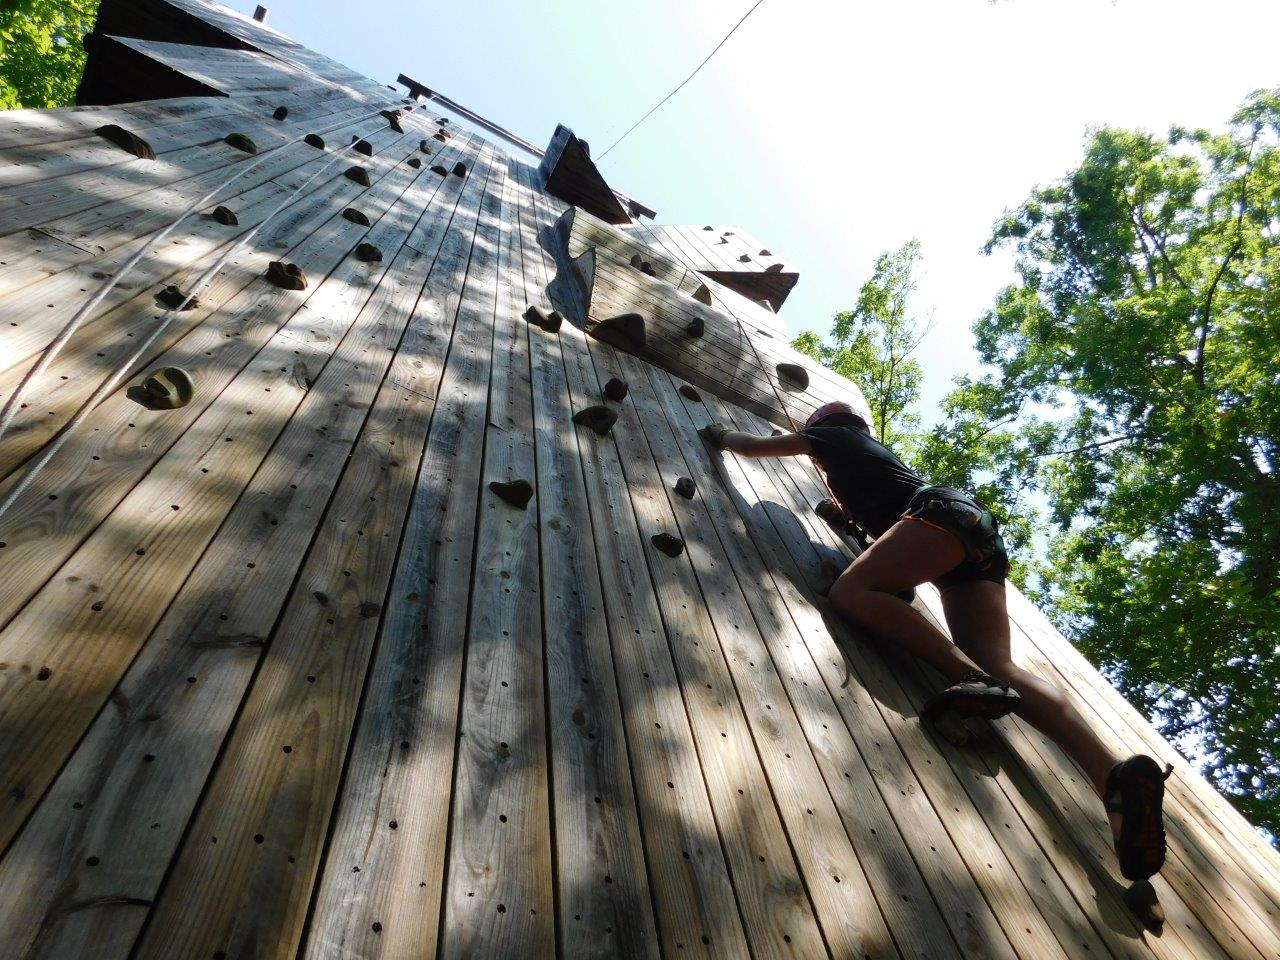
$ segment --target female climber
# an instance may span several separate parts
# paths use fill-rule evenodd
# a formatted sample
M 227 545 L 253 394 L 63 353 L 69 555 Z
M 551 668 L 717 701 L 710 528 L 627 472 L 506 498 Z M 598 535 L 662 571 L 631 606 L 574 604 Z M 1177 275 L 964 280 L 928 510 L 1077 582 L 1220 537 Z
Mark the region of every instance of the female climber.
M 761 437 L 712 424 L 701 432 L 710 445 L 747 457 L 810 456 L 823 474 L 833 499 L 820 502 L 816 511 L 840 530 L 854 523 L 875 538 L 831 586 L 828 599 L 843 617 L 897 644 L 940 671 L 950 685 L 926 701 L 920 715 L 943 728 L 968 716 L 995 718 L 1014 712 L 1057 742 L 1087 774 L 1109 814 L 1121 872 L 1130 880 L 1147 879 L 1161 869 L 1166 853 L 1162 808 L 1166 772 L 1150 756 L 1136 755 L 1122 760 L 1102 741 L 1058 687 L 1017 666 L 1012 660 L 1004 587 L 1009 559 L 995 517 L 981 504 L 957 489 L 929 485 L 870 435 L 867 423 L 847 404 L 834 401 L 816 409 L 800 432 Z M 939 588 L 950 640 L 900 595 L 928 581 Z

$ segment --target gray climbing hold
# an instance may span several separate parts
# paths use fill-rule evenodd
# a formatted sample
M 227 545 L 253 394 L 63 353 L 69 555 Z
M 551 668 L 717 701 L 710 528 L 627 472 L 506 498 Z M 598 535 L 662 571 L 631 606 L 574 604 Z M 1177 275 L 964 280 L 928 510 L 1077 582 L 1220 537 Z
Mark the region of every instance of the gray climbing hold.
M 699 302 L 709 306 L 713 304 L 712 294 L 708 286 L 704 283 L 697 288 L 692 295 L 693 299 Z
M 193 296 L 189 297 L 176 285 L 168 285 L 156 296 L 157 302 L 170 309 L 179 309 L 184 312 L 199 307 L 199 299 Z
M 453 166 L 452 173 L 457 176 L 466 176 L 467 172 L 467 167 L 463 162 L 459 161 Z
M 794 392 L 801 392 L 807 389 L 810 381 L 808 372 L 802 365 L 791 363 L 778 363 L 775 368 L 780 383 L 784 388 Z
M 418 169 L 421 167 L 421 159 L 416 157 L 412 157 L 408 159 L 407 163 L 411 168 Z
M 521 510 L 525 510 L 534 493 L 532 485 L 527 480 L 519 479 L 514 481 L 504 482 L 494 481 L 489 484 L 489 489 L 502 500 Z
M 370 222 L 366 214 L 356 208 L 348 207 L 342 211 L 343 218 L 355 224 L 366 227 L 370 226 Z
M 665 532 L 654 535 L 650 541 L 656 549 L 669 557 L 678 557 L 683 553 L 685 545 L 684 541 Z
M 703 336 L 705 332 L 705 320 L 700 316 L 695 316 L 686 327 L 686 331 L 687 335 L 693 338 L 699 338 Z
M 365 139 L 360 138 L 353 136 L 353 144 L 352 149 L 357 153 L 367 156 L 373 156 L 373 148 L 371 143 Z
M 698 390 L 688 384 L 683 384 L 678 388 L 678 392 L 687 399 L 693 402 L 701 402 L 702 398 Z
M 647 345 L 645 319 L 638 313 L 624 313 L 601 321 L 591 331 L 594 336 L 620 347 L 631 350 L 641 350 Z
M 610 432 L 618 418 L 618 413 L 606 406 L 600 405 L 595 405 L 583 409 L 573 416 L 573 422 L 587 427 L 602 436 Z
M 380 249 L 372 244 L 365 242 L 361 242 L 357 247 L 355 252 L 358 259 L 363 262 L 368 262 L 375 263 L 382 262 L 383 257 Z
M 324 139 L 316 133 L 310 133 L 304 137 L 304 143 L 317 149 L 324 150 L 326 145 Z
M 238 218 L 234 212 L 229 208 L 225 206 L 217 206 L 211 215 L 212 219 L 221 224 L 229 226 L 235 226 L 239 224 Z
M 696 488 L 694 481 L 688 477 L 679 477 L 674 486 L 675 492 L 686 499 L 692 499 L 695 494 Z
M 287 117 L 289 112 L 287 107 L 283 106 L 278 106 L 273 113 L 273 118 L 277 121 L 283 121 Z
M 227 135 L 224 139 L 224 142 L 236 149 L 249 154 L 254 155 L 259 153 L 255 143 L 245 134 L 235 132 Z
M 398 133 L 403 133 L 403 129 L 399 121 L 399 111 L 383 110 L 379 113 L 388 120 L 389 127 L 394 131 Z
M 621 402 L 626 398 L 629 388 L 627 383 L 619 378 L 613 376 L 605 385 L 603 389 L 603 395 L 605 399 L 614 402 Z
M 539 305 L 530 305 L 522 315 L 526 321 L 553 333 L 558 332 L 563 321 L 563 316 L 557 311 L 553 310 L 549 311 Z
M 304 272 L 295 264 L 284 261 L 273 261 L 269 264 L 266 274 L 267 279 L 276 285 L 284 289 L 299 291 L 307 289 L 307 282 Z
M 169 366 L 153 371 L 138 385 L 131 386 L 125 393 L 128 397 L 148 409 L 159 410 L 180 408 L 190 402 L 194 394 L 194 382 L 188 373 L 180 367 Z
M 364 187 L 369 187 L 371 182 L 366 168 L 361 165 L 354 165 L 345 171 L 344 176 L 360 185 Z
M 703 227 L 704 232 L 705 231 L 710 231 L 714 230 L 714 227 L 710 225 L 707 225 Z
M 140 159 L 155 160 L 155 152 L 146 140 L 116 124 L 108 124 L 95 129 L 95 134 L 103 138 Z

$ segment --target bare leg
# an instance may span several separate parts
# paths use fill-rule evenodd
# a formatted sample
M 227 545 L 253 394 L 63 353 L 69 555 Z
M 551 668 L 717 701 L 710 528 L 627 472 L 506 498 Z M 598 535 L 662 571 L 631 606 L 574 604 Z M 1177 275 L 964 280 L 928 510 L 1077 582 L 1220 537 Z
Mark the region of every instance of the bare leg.
M 976 581 L 955 586 L 941 595 L 945 616 L 954 641 L 988 674 L 1011 685 L 1022 697 L 1015 712 L 1052 739 L 1081 767 L 1101 797 L 1104 792 L 1107 775 L 1119 758 L 1106 745 L 1058 687 L 1015 665 L 1011 660 L 1009 623 L 1006 610 L 1004 586 L 984 581 Z
M 829 598 L 836 610 L 845 618 L 895 643 L 931 665 L 952 682 L 979 667 L 947 637 L 911 606 L 893 594 L 928 581 L 952 569 L 964 559 L 964 549 L 951 534 L 919 522 L 899 521 L 857 558 L 832 585 Z

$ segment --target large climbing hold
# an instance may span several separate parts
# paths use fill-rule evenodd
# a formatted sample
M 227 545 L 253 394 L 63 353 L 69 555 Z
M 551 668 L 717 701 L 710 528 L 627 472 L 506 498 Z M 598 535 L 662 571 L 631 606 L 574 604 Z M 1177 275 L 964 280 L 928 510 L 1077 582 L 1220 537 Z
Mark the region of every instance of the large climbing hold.
M 342 217 L 348 221 L 355 224 L 366 227 L 370 226 L 370 222 L 366 214 L 359 210 L 353 207 L 347 207 L 342 212 Z
M 259 152 L 253 140 L 243 133 L 234 132 L 229 134 L 224 138 L 224 142 L 236 149 L 249 154 L 255 155 Z
M 694 481 L 688 477 L 679 477 L 674 486 L 675 492 L 685 499 L 691 499 L 695 496 L 696 488 Z
M 638 313 L 631 312 L 617 315 L 603 320 L 593 328 L 592 333 L 598 338 L 627 350 L 642 350 L 647 344 L 645 319 Z
M 494 481 L 489 484 L 489 489 L 497 496 L 505 502 L 521 510 L 525 510 L 534 493 L 533 486 L 526 480 L 519 479 L 506 482 Z
M 175 409 L 187 405 L 194 395 L 194 382 L 188 373 L 180 367 L 170 366 L 153 371 L 139 384 L 131 387 L 125 392 L 128 397 L 148 409 L 155 410 Z
M 677 391 L 685 398 L 693 402 L 702 402 L 701 393 L 692 386 L 688 384 L 681 384 Z
M 301 268 L 291 262 L 281 261 L 273 261 L 269 264 L 266 274 L 267 279 L 279 287 L 285 289 L 298 291 L 305 290 L 307 286 L 307 281 L 304 273 Z
M 784 268 L 783 263 L 775 263 L 766 267 L 764 272 L 769 273 L 774 273 L 781 272 Z
M 352 149 L 357 153 L 367 156 L 373 156 L 373 148 L 371 143 L 367 140 L 353 135 L 352 139 L 353 143 Z
M 421 159 L 417 157 L 410 157 L 407 161 L 408 166 L 414 169 L 419 169 L 421 166 Z
M 184 311 L 192 310 L 199 306 L 198 298 L 184 293 L 179 286 L 170 284 L 164 287 L 156 297 L 159 303 L 169 309 Z
M 556 310 L 549 311 L 539 305 L 530 305 L 523 314 L 523 318 L 528 322 L 552 333 L 558 332 L 563 321 L 563 316 Z
M 421 139 L 420 141 L 419 148 L 420 152 L 429 155 L 432 153 L 428 139 Z
M 709 306 L 713 304 L 712 294 L 709 287 L 703 282 L 692 295 L 694 300 Z
M 365 242 L 361 242 L 357 247 L 355 252 L 358 259 L 363 262 L 377 263 L 382 262 L 383 257 L 380 249 L 372 244 Z
M 614 402 L 620 402 L 624 400 L 628 394 L 628 384 L 619 378 L 613 376 L 605 385 L 603 389 L 603 395 L 605 399 Z
M 594 405 L 581 410 L 573 416 L 573 423 L 585 426 L 602 436 L 608 434 L 618 419 L 618 413 L 605 405 Z
M 466 176 L 467 172 L 467 166 L 461 161 L 459 161 L 453 166 L 452 173 L 457 176 Z
M 223 225 L 232 226 L 237 226 L 239 223 L 237 215 L 228 207 L 221 205 L 214 209 L 210 216 L 217 222 Z
M 683 553 L 685 546 L 683 540 L 664 532 L 651 536 L 651 542 L 656 549 L 670 557 L 678 557 Z
M 154 160 L 156 156 L 153 149 L 146 140 L 116 124 L 108 124 L 95 129 L 95 134 L 103 138 L 140 159 Z
M 778 363 L 775 368 L 780 384 L 786 389 L 793 392 L 802 392 L 809 387 L 809 373 L 802 365 L 791 363 Z
M 371 183 L 367 169 L 361 165 L 354 165 L 345 171 L 344 176 L 360 185 L 364 187 L 369 187 Z
M 309 133 L 304 138 L 304 143 L 317 149 L 324 150 L 326 145 L 324 139 L 316 133 Z
M 383 110 L 379 113 L 388 120 L 389 127 L 394 131 L 398 133 L 403 133 L 403 129 L 399 121 L 399 111 Z
M 429 169 L 434 173 L 441 176 L 445 176 L 448 174 L 448 170 L 441 164 L 435 164 Z

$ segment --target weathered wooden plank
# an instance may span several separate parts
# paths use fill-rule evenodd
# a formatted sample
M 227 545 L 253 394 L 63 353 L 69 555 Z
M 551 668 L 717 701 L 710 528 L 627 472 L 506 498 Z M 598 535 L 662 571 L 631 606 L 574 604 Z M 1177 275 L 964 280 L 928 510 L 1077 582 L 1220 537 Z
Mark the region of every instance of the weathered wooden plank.
M 0 904 L 0 938 L 19 955 L 37 958 L 92 954 L 105 959 L 127 956 L 237 710 L 285 597 L 366 418 L 371 437 L 386 437 L 395 421 L 418 414 L 430 393 L 382 378 L 392 367 L 422 360 L 422 327 L 405 330 L 463 185 L 451 177 L 438 185 L 418 185 L 426 210 L 412 232 L 427 252 L 403 245 L 352 330 L 310 391 L 112 697 L 119 708 L 102 712 L 0 865 L 0 887 L 16 891 Z
M 656 880 L 679 897 L 685 888 L 683 860 L 668 844 L 654 845 L 652 876 L 646 866 L 640 834 L 637 799 L 628 763 L 626 734 L 604 612 L 605 608 L 579 451 L 558 337 L 529 325 L 533 425 L 538 489 L 544 492 L 538 501 L 542 611 L 546 647 L 547 719 L 552 772 L 557 907 L 562 957 L 649 959 L 659 955 L 651 886 Z M 512 162 L 518 182 L 524 270 L 523 297 L 528 304 L 547 304 L 556 264 L 538 236 L 545 223 L 531 185 L 531 169 Z M 697 937 L 687 930 L 679 936 Z
M 8 607 L 22 607 L 0 636 L 0 659 L 13 666 L 0 675 L 0 722 L 14 734 L 0 743 L 4 803 L 0 810 L 0 842 L 6 844 L 116 683 L 306 391 L 356 317 L 382 267 L 347 258 L 353 243 L 365 230 L 338 218 L 309 241 L 320 277 L 345 259 L 347 263 L 307 298 L 259 282 L 242 302 L 255 320 L 253 362 L 225 380 L 229 386 L 185 421 L 192 424 L 161 460 L 134 424 L 145 421 L 137 407 L 120 392 L 102 404 L 82 427 L 83 443 L 67 445 L 64 460 L 78 467 L 77 484 L 96 477 L 93 492 L 51 484 L 52 474 L 31 490 L 31 497 L 46 501 L 43 516 L 18 503 L 7 520 L 17 528 L 4 558 L 16 570 L 60 570 L 25 606 L 20 601 L 38 582 L 8 582 L 2 598 Z M 393 209 L 383 228 L 392 237 L 402 228 L 403 211 L 393 207 L 411 178 L 396 174 L 371 191 L 370 207 L 378 214 Z M 105 447 L 103 460 L 77 464 L 87 445 Z M 55 528 L 62 536 L 62 548 L 40 553 Z M 90 528 L 93 532 L 64 564 L 62 558 Z M 94 508 L 111 514 L 97 528 Z M 152 468 L 141 480 L 137 471 L 144 463 Z M 240 309 L 228 312 L 233 320 L 247 317 Z M 32 581 L 42 581 L 47 574 L 28 573 Z

